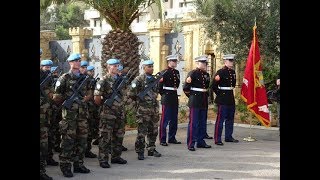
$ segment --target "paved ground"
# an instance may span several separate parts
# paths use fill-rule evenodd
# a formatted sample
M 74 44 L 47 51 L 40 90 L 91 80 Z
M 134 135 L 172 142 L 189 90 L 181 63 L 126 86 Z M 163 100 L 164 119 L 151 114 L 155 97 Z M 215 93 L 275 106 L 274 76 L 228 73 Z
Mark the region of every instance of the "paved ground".
M 236 124 L 234 128 L 234 137 L 240 140 L 238 144 L 232 143 L 227 143 L 223 146 L 214 145 L 213 140 L 206 140 L 207 144 L 214 146 L 210 149 L 198 149 L 194 152 L 188 151 L 186 147 L 186 124 L 180 124 L 178 130 L 177 139 L 183 142 L 179 145 L 170 145 L 166 147 L 160 146 L 157 141 L 157 149 L 163 156 L 159 158 L 146 156 L 144 161 L 137 160 L 137 155 L 134 150 L 134 143 L 136 135 L 136 131 L 127 132 L 124 140 L 124 144 L 129 150 L 123 153 L 122 157 L 128 161 L 127 165 L 111 164 L 111 168 L 105 169 L 99 167 L 97 159 L 85 159 L 85 164 L 92 172 L 88 174 L 74 174 L 73 180 L 96 180 L 119 179 L 177 179 L 181 180 L 186 179 L 280 179 L 280 138 L 278 128 L 271 127 L 267 129 L 259 126 L 253 126 L 250 131 L 249 125 Z M 56 180 L 68 179 L 70 178 L 64 178 L 59 168 L 48 166 L 47 168 L 48 174 Z M 210 120 L 207 128 L 209 135 L 213 135 L 214 130 L 214 126 Z M 251 134 L 258 141 L 250 142 L 244 141 L 243 138 L 247 137 Z M 93 152 L 97 153 L 97 147 L 93 145 Z M 54 159 L 58 159 L 56 153 Z

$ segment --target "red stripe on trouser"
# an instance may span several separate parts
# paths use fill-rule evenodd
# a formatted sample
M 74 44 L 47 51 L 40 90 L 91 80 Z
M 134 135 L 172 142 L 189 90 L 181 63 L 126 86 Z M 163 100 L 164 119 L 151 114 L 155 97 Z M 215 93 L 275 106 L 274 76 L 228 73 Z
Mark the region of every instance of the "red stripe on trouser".
M 162 111 L 161 120 L 160 127 L 159 140 L 161 144 L 162 132 L 164 118 L 165 109 L 165 105 L 162 105 Z
M 218 110 L 216 122 L 215 127 L 215 142 L 219 141 L 218 140 L 218 129 L 220 121 L 221 110 L 221 106 L 219 104 L 218 106 Z
M 192 106 L 190 113 L 190 125 L 189 138 L 189 142 L 188 146 L 189 148 L 192 142 L 192 136 L 193 122 L 193 108 Z

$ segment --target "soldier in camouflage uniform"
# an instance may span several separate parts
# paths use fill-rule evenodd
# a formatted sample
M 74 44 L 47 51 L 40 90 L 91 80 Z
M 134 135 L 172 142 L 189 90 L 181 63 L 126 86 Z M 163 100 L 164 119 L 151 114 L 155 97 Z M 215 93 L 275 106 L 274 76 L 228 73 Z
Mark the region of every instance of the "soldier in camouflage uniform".
M 61 146 L 60 148 L 61 140 L 61 135 L 59 129 L 59 123 L 62 119 L 62 114 L 61 105 L 60 105 L 53 103 L 52 106 L 52 120 L 50 124 L 50 128 L 52 133 L 53 145 L 52 145 L 55 152 L 61 152 Z M 55 83 L 56 83 L 60 75 L 59 74 L 59 70 L 57 66 L 53 67 L 51 67 L 51 69 L 53 80 L 53 88 L 55 87 Z M 50 130 L 49 132 L 49 139 L 50 137 Z M 49 149 L 50 147 L 50 141 L 49 143 Z
M 59 156 L 60 162 L 60 167 L 62 172 L 65 177 L 73 177 L 73 173 L 71 171 L 71 162 L 73 162 L 73 167 L 74 173 L 88 173 L 91 171 L 85 167 L 83 163 L 84 154 L 87 147 L 88 126 L 87 119 L 87 108 L 86 103 L 93 97 L 90 97 L 89 83 L 85 83 L 79 93 L 84 97 L 79 97 L 78 100 L 73 102 L 71 109 L 67 109 L 66 107 L 62 106 L 62 119 L 59 124 L 62 137 L 62 141 L 61 145 L 62 151 Z M 74 93 L 73 88 L 77 89 L 84 79 L 85 79 L 85 75 L 81 74 L 79 70 L 80 66 L 81 57 L 79 53 L 74 53 L 69 56 L 67 60 L 70 66 L 70 71 L 64 74 L 60 77 L 56 83 L 55 88 L 55 93 L 53 97 L 54 101 L 61 104 L 64 100 L 68 100 Z
M 100 133 L 102 137 L 99 143 L 99 152 L 98 156 L 99 164 L 102 168 L 111 168 L 108 162 L 109 158 L 109 152 L 111 148 L 111 163 L 125 164 L 128 162 L 121 158 L 122 150 L 122 145 L 124 133 L 125 119 L 124 115 L 124 111 L 123 96 L 120 96 L 120 101 L 114 101 L 111 107 L 103 104 L 106 99 L 109 99 L 113 92 L 113 89 L 117 89 L 117 84 L 121 82 L 116 80 L 121 77 L 118 74 L 118 67 L 121 62 L 117 59 L 109 59 L 107 62 L 107 66 L 108 72 L 102 79 L 97 82 L 94 93 L 94 99 L 96 104 L 100 106 L 102 105 L 102 109 L 100 115 L 100 122 L 99 127 Z M 119 93 L 124 94 L 124 87 Z
M 138 102 L 137 114 L 136 115 L 138 126 L 138 133 L 135 144 L 135 150 L 138 155 L 138 160 L 144 160 L 144 148 L 146 147 L 148 150 L 148 156 L 152 156 L 159 157 L 162 155 L 155 150 L 156 145 L 155 144 L 158 133 L 159 111 L 158 103 L 157 98 L 158 92 L 158 88 L 157 86 L 150 90 L 150 95 L 146 95 L 143 100 L 137 99 L 137 97 L 138 93 L 142 92 L 147 85 L 153 82 L 156 78 L 152 75 L 153 73 L 153 66 L 154 62 L 151 60 L 147 60 L 142 63 L 143 65 L 144 73 L 138 76 L 133 80 L 128 94 L 133 100 L 137 100 Z M 147 135 L 148 143 L 145 142 L 145 136 Z M 147 147 L 144 145 L 147 144 Z
M 85 157 L 91 158 L 95 158 L 98 156 L 92 152 L 91 153 L 92 146 L 91 144 L 93 139 L 98 138 L 99 128 L 98 129 L 99 123 L 99 107 L 95 104 L 93 99 L 91 99 L 88 103 L 88 121 L 89 129 L 87 141 L 87 149 L 85 153 Z M 96 83 L 99 79 L 100 78 L 95 79 L 94 76 L 95 71 L 94 70 L 94 66 L 87 66 L 87 75 L 91 76 L 90 77 L 90 88 L 92 91 L 92 96 L 93 98 L 93 93 Z
M 57 121 L 55 111 L 56 113 L 57 106 L 55 103 L 51 103 L 50 106 L 50 107 L 47 111 L 47 115 L 49 123 L 48 130 L 48 155 L 46 159 L 47 165 L 56 166 L 57 166 L 60 164 L 54 160 L 53 157 L 54 154 L 53 151 L 56 139 L 56 134 L 59 134 L 60 136 L 59 129 L 59 122 Z M 50 72 L 51 70 L 52 76 L 52 81 L 51 85 L 52 89 L 54 89 L 55 79 L 57 75 L 56 74 L 57 67 L 51 67 Z
M 52 96 L 53 92 L 53 88 L 51 86 L 52 81 L 53 80 L 49 79 L 42 89 L 44 94 L 40 93 L 40 179 L 47 180 L 51 180 L 53 179 L 46 174 L 45 165 L 45 159 L 47 158 L 48 154 L 48 125 L 49 127 L 48 118 L 47 114 L 48 115 L 47 111 L 50 107 L 50 103 Z M 50 67 L 52 66 L 53 62 L 50 60 L 42 60 L 40 64 L 40 83 L 44 81 L 50 71 Z M 40 48 L 40 50 L 40 55 L 42 52 Z

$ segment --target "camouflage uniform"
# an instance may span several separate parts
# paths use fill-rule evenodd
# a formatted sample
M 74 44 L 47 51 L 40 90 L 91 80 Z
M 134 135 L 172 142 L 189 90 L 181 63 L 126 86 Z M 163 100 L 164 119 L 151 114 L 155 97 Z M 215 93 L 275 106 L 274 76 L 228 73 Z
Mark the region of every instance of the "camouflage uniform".
M 92 147 L 91 142 L 92 144 L 92 140 L 98 138 L 99 134 L 99 118 L 100 120 L 99 113 L 99 106 L 96 105 L 93 100 L 90 100 L 88 103 L 88 122 L 89 128 L 87 142 L 87 149 L 86 151 L 87 153 L 91 151 Z M 96 83 L 94 77 L 90 76 L 90 81 L 89 79 L 90 85 L 90 87 L 89 87 L 92 91 L 92 97 Z
M 125 119 L 124 114 L 124 108 L 123 97 L 120 102 L 115 101 L 110 109 L 107 105 L 102 105 L 102 109 L 100 113 L 100 119 L 99 130 L 101 137 L 99 144 L 99 151 L 98 158 L 100 163 L 107 163 L 109 158 L 109 153 L 111 153 L 111 164 L 113 159 L 119 159 L 122 153 L 122 146 L 124 134 Z M 102 79 L 97 82 L 96 87 L 94 92 L 94 96 L 103 96 L 103 101 L 109 98 L 113 92 L 112 87 L 118 87 L 113 83 L 116 83 L 116 79 L 120 76 L 114 77 L 110 74 L 106 74 Z M 124 87 L 121 93 L 124 96 Z
M 151 97 L 148 95 L 145 96 L 143 101 L 139 99 L 138 102 L 137 114 L 136 115 L 138 126 L 138 133 L 135 144 L 135 151 L 138 153 L 143 153 L 146 146 L 145 137 L 147 134 L 147 147 L 148 151 L 153 152 L 156 146 L 155 144 L 158 133 L 159 111 L 158 103 L 157 99 L 158 91 L 158 87 L 156 86 L 150 91 Z M 143 91 L 146 86 L 154 81 L 156 79 L 152 76 L 148 76 L 150 77 L 149 79 L 145 73 L 136 77 L 132 82 L 129 92 L 129 97 L 135 97 L 139 93 Z
M 62 136 L 62 141 L 61 145 L 62 151 L 59 156 L 60 162 L 60 167 L 63 172 L 70 171 L 71 167 L 71 162 L 73 162 L 74 168 L 85 168 L 83 164 L 83 160 L 85 151 L 87 147 L 88 126 L 87 119 L 87 103 L 82 100 L 79 103 L 74 102 L 70 110 L 69 110 L 62 106 L 62 120 L 59 122 L 60 132 Z M 59 77 L 58 81 L 56 82 L 55 91 L 54 97 L 58 95 L 58 99 L 62 99 L 64 100 L 68 99 L 72 96 L 73 92 L 72 88 L 76 83 L 76 89 L 80 85 L 85 75 L 79 74 L 81 75 L 77 76 L 70 71 L 66 73 Z M 83 88 L 81 94 L 84 95 L 90 94 L 89 84 L 86 84 Z M 87 168 L 84 173 L 91 172 Z M 78 82 L 81 78 L 82 80 Z
M 53 158 L 53 149 L 54 149 L 59 152 L 61 140 L 61 135 L 59 131 L 59 122 L 62 118 L 61 113 L 61 107 L 59 107 L 56 103 L 52 103 L 51 106 L 51 108 L 47 110 L 49 122 L 48 141 L 48 151 L 47 164 L 50 165 L 57 166 L 58 164 L 58 162 L 54 161 Z M 53 81 L 52 86 L 53 90 L 55 86 L 55 82 L 58 80 L 58 76 L 56 75 L 52 75 Z
M 50 104 L 51 100 L 47 98 L 40 94 L 40 176 L 46 175 L 45 174 L 46 170 L 45 169 L 45 159 L 47 158 L 48 154 L 48 128 L 49 124 L 48 119 L 48 114 L 47 112 L 50 107 Z M 50 79 L 49 81 L 45 87 L 43 89 L 44 92 L 47 96 L 49 93 L 53 93 L 53 89 L 51 86 L 52 81 Z M 40 70 L 40 82 L 43 81 L 46 76 L 46 74 L 44 71 Z

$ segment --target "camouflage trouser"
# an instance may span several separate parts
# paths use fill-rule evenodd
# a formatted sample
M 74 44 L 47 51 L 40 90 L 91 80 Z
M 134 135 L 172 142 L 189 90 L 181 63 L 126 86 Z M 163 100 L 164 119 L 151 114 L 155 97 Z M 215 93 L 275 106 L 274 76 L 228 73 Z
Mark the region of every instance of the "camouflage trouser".
M 108 162 L 109 156 L 109 152 L 111 149 L 111 158 L 113 158 L 120 157 L 122 153 L 122 146 L 124 134 L 125 119 L 123 111 L 123 109 L 118 109 L 117 111 L 113 110 L 110 110 L 110 109 L 106 107 L 101 113 L 100 115 L 100 119 L 99 130 L 101 134 L 102 139 L 101 137 L 99 144 L 99 151 L 98 158 L 100 162 Z
M 76 163 L 83 164 L 83 160 L 85 151 L 87 147 L 88 126 L 87 119 L 87 107 L 83 105 L 79 105 L 74 103 L 71 109 L 69 110 L 62 108 L 62 119 L 59 123 L 60 128 L 60 132 L 62 136 L 62 141 L 61 145 L 62 151 L 59 156 L 61 168 L 68 166 L 72 162 Z
M 88 111 L 89 114 L 88 121 L 89 128 L 87 142 L 87 151 L 90 151 L 92 147 L 91 144 L 93 139 L 94 139 L 98 138 L 99 134 L 99 118 L 100 120 L 99 111 L 99 107 L 93 104 L 89 104 L 88 107 L 89 110 Z
M 47 103 L 40 106 L 40 174 L 44 174 L 45 172 L 45 159 L 47 158 L 48 152 L 48 130 L 47 111 L 50 105 L 48 104 L 50 103 Z
M 61 120 L 62 119 L 61 114 L 61 108 L 60 110 L 56 108 L 50 108 L 47 113 L 48 115 L 49 122 L 48 141 L 48 157 L 51 158 L 53 157 L 53 149 L 56 147 L 60 147 L 61 139 L 61 135 L 59 129 L 59 123 Z
M 135 150 L 138 154 L 140 152 L 144 152 L 144 150 L 145 146 L 148 150 L 152 151 L 156 148 L 155 143 L 157 138 L 158 132 L 159 112 L 157 108 L 155 109 L 146 109 L 142 107 L 139 107 L 136 115 L 138 126 L 138 133 L 135 144 Z M 147 143 L 145 142 L 145 136 L 147 136 Z M 147 147 L 144 145 L 147 144 L 147 146 Z

